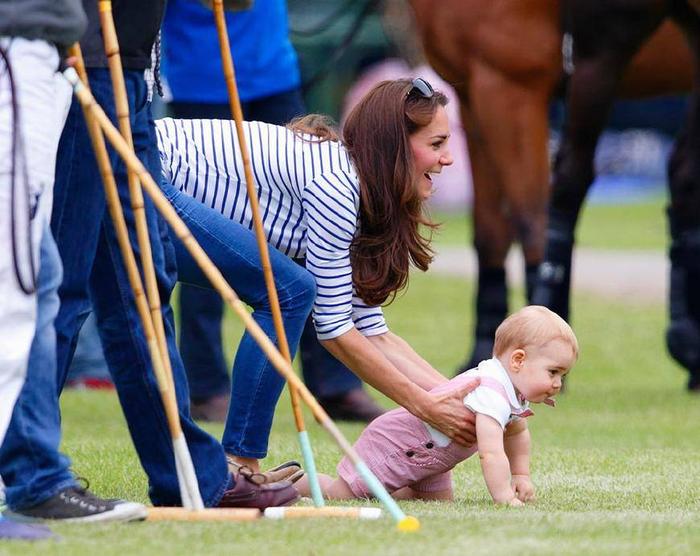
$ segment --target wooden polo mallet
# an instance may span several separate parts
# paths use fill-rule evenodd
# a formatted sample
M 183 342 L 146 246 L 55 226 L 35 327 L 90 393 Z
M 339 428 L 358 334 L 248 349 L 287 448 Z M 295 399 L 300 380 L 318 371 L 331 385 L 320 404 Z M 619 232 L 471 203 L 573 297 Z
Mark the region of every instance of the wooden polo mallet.
M 137 240 L 139 246 L 148 302 L 155 330 L 156 338 L 163 357 L 163 362 L 166 369 L 166 376 L 173 377 L 166 342 L 157 282 L 154 267 L 144 207 L 143 194 L 137 177 L 132 170 L 128 170 L 128 183 L 132 210 L 134 215 Z M 129 116 L 129 107 L 118 41 L 112 13 L 112 5 L 111 0 L 98 0 L 98 7 L 103 37 L 105 51 L 107 58 L 114 95 L 116 114 L 121 134 L 133 150 L 133 142 Z
M 159 295 L 155 273 L 141 187 L 134 172 L 127 168 L 129 192 L 143 272 L 152 324 L 159 349 L 165 377 L 168 387 L 167 391 L 171 393 L 174 400 L 174 389 L 171 366 L 166 342 Z M 98 0 L 98 8 L 103 38 L 113 89 L 116 114 L 121 134 L 133 151 L 133 143 L 129 115 L 129 108 L 117 36 L 112 13 L 111 0 Z M 192 482 L 191 478 L 186 477 L 185 467 L 192 467 L 188 450 L 186 456 L 183 452 L 175 458 L 177 474 L 181 492 L 183 507 L 195 510 L 204 508 L 196 481 Z
M 405 514 L 379 481 L 372 473 L 324 410 L 295 373 L 288 359 L 283 356 L 248 312 L 245 306 L 191 234 L 143 165 L 126 143 L 104 112 L 97 104 L 89 91 L 81 82 L 73 67 L 64 71 L 64 75 L 73 87 L 74 93 L 92 121 L 101 128 L 103 133 L 123 159 L 126 165 L 135 171 L 143 187 L 176 235 L 185 246 L 215 288 L 233 311 L 242 321 L 248 331 L 278 371 L 298 392 L 301 398 L 309 407 L 316 419 L 331 436 L 351 461 L 359 474 L 375 497 L 382 503 L 397 523 L 398 528 L 402 531 L 416 531 L 420 525 L 416 518 Z
M 255 181 L 252 173 L 249 154 L 243 128 L 243 115 L 235 77 L 235 73 L 224 12 L 223 0 L 213 0 L 213 6 L 225 80 L 227 88 L 231 113 L 234 120 L 243 162 L 246 187 L 251 209 L 255 233 L 262 264 L 264 277 L 280 352 L 291 364 L 291 357 L 281 314 L 278 297 L 270 261 L 267 241 L 260 213 L 258 198 L 255 189 Z M 292 385 L 288 383 L 293 413 L 306 474 L 307 474 L 313 502 L 316 507 L 324 507 L 324 502 L 310 441 L 305 425 L 298 393 Z

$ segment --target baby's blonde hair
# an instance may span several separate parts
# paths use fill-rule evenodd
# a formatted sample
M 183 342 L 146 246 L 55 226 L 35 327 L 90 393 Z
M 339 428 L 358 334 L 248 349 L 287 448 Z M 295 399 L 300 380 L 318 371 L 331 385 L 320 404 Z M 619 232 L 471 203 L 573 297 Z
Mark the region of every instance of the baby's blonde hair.
M 530 346 L 541 346 L 554 339 L 561 339 L 570 344 L 574 353 L 574 357 L 578 358 L 579 348 L 577 338 L 568 323 L 555 313 L 543 306 L 531 305 L 523 308 L 506 318 L 496 330 L 493 353 L 497 357 L 502 355 L 509 349 L 525 349 Z

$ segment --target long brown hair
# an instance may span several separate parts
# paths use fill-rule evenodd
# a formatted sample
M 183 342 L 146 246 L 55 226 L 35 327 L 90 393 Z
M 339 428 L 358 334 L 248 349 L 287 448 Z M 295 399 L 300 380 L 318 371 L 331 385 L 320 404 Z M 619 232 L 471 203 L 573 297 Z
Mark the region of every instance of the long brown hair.
M 429 236 L 422 235 L 420 227 L 425 226 L 430 231 L 437 227 L 424 212 L 424 205 L 415 187 L 413 157 L 408 136 L 431 122 L 438 107 L 447 105 L 447 97 L 436 90 L 430 99 L 417 94 L 409 94 L 412 88 L 412 81 L 403 79 L 378 83 L 352 110 L 345 122 L 342 139 L 351 157 L 360 182 L 360 202 L 359 227 L 351 245 L 350 255 L 354 288 L 358 296 L 369 305 L 380 305 L 392 301 L 398 292 L 407 286 L 410 263 L 425 272 L 433 259 Z M 332 120 L 322 115 L 312 114 L 292 120 L 287 127 L 307 140 L 315 141 L 338 140 L 338 135 Z
M 430 234 L 423 236 L 420 226 L 426 226 L 431 233 L 436 226 L 424 212 L 424 204 L 415 186 L 413 157 L 409 139 L 410 135 L 431 122 L 438 108 L 447 104 L 446 95 L 436 91 L 430 99 L 417 94 L 410 94 L 413 85 L 409 79 L 380 82 L 356 105 L 347 118 L 343 130 L 343 141 L 352 159 L 360 181 L 360 203 L 359 228 L 351 246 L 350 254 L 354 284 L 357 295 L 371 306 L 393 301 L 398 292 L 407 286 L 410 264 L 423 271 L 427 270 L 433 259 L 433 252 L 430 247 Z

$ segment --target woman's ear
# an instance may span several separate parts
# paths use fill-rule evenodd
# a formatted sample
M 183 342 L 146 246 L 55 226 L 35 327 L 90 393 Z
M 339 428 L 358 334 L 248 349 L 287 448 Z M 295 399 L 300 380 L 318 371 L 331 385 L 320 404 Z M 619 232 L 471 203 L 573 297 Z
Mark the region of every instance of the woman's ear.
M 514 372 L 518 372 L 522 367 L 524 363 L 526 355 L 524 349 L 516 349 L 511 352 L 510 360 L 511 368 Z

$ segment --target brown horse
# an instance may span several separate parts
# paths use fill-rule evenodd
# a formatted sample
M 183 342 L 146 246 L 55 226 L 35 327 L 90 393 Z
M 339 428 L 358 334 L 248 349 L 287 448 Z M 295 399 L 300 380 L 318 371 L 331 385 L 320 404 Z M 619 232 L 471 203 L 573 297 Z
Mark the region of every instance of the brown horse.
M 567 319 L 569 314 L 569 292 L 574 232 L 578 216 L 593 177 L 593 159 L 596 143 L 605 123 L 621 75 L 634 54 L 668 16 L 673 18 L 683 30 L 695 55 L 687 67 L 697 69 L 700 61 L 700 3 L 656 0 L 567 0 L 566 10 L 571 22 L 574 70 L 569 85 L 567 102 L 568 118 L 561 146 L 555 164 L 545 257 L 540 273 L 541 278 L 534 295 L 534 301 L 548 306 Z M 688 389 L 700 392 L 700 114 L 698 105 L 700 90 L 696 74 L 688 116 L 669 160 L 669 180 L 670 202 L 668 213 L 671 241 L 670 320 L 666 338 L 670 354 L 689 371 Z M 664 52 L 664 58 L 671 61 L 673 53 Z
M 428 60 L 440 75 L 454 86 L 460 99 L 462 120 L 467 134 L 474 186 L 473 225 L 479 272 L 476 306 L 475 342 L 471 358 L 463 368 L 469 368 L 481 359 L 490 357 L 495 329 L 507 313 L 507 294 L 504 261 L 514 239 L 521 244 L 526 266 L 526 290 L 530 300 L 537 277 L 537 268 L 543 258 L 550 184 L 548 145 L 548 104 L 563 77 L 561 3 L 554 0 L 410 0 Z M 672 23 L 664 23 L 636 57 L 626 72 L 617 91 L 620 95 L 636 97 L 689 90 L 691 58 L 681 33 Z

